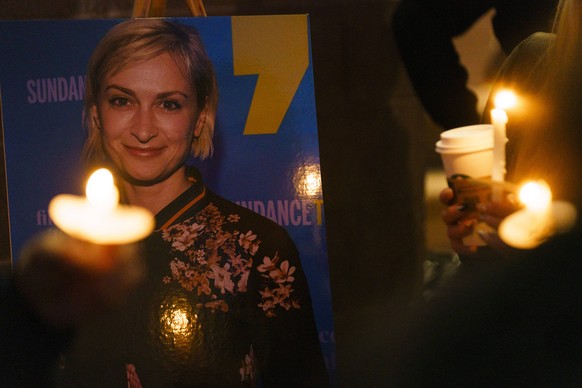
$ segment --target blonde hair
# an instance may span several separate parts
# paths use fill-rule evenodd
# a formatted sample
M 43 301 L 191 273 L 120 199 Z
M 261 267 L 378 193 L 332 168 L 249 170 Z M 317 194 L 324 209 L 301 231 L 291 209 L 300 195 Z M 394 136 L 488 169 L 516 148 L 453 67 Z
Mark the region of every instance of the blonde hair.
M 133 19 L 121 23 L 111 28 L 94 50 L 88 64 L 83 116 L 83 122 L 88 134 L 83 151 L 83 159 L 89 165 L 102 162 L 105 158 L 100 130 L 91 113 L 93 107 L 97 105 L 100 95 L 100 86 L 105 78 L 119 72 L 129 64 L 134 62 L 148 60 L 164 53 L 170 53 L 184 73 L 186 79 L 196 93 L 197 108 L 200 113 L 206 110 L 206 119 L 199 137 L 194 138 L 191 148 L 191 155 L 203 160 L 213 153 L 213 138 L 218 92 L 214 70 L 197 30 L 192 27 L 161 19 Z
M 563 78 L 570 77 L 575 68 L 581 65 L 580 59 L 582 58 L 582 1 L 578 0 L 561 0 L 558 5 L 556 16 L 553 29 L 556 34 L 555 45 L 551 48 L 550 63 L 550 76 L 547 82 L 568 82 Z
M 544 57 L 546 69 L 544 81 L 536 98 L 538 105 L 527 113 L 527 128 L 522 128 L 515 163 L 515 175 L 522 180 L 527 179 L 544 179 L 548 181 L 556 198 L 569 200 L 582 206 L 582 194 L 576 182 L 581 172 L 580 147 L 582 143 L 582 133 L 579 103 L 582 96 L 582 84 L 580 80 L 582 73 L 582 0 L 561 0 L 558 7 L 554 24 L 555 39 Z

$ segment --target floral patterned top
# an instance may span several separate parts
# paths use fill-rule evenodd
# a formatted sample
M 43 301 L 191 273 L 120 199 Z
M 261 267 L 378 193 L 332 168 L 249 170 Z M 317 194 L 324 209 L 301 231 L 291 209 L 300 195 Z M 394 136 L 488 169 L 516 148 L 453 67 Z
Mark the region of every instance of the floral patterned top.
M 62 380 L 64 386 L 137 387 L 270 387 L 323 387 L 329 384 L 316 330 L 308 287 L 295 246 L 285 230 L 274 222 L 224 199 L 209 191 L 199 181 L 156 216 L 157 230 L 143 243 L 148 271 L 147 280 L 127 305 L 114 316 L 99 322 L 81 334 L 70 354 L 65 357 Z

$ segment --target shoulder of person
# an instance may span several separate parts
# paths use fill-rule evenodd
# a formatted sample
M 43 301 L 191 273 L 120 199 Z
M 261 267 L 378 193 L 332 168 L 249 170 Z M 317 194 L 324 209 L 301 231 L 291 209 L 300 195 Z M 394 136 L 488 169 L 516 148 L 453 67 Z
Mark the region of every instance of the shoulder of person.
M 289 237 L 286 229 L 275 221 L 249 208 L 225 198 L 213 192 L 209 191 L 208 194 L 210 202 L 219 207 L 222 212 L 228 212 L 227 217 L 238 217 L 238 222 L 246 227 L 250 227 L 263 234 L 267 233 L 271 236 L 280 236 L 278 238 Z
M 535 83 L 535 79 L 544 77 L 542 74 L 545 68 L 544 64 L 544 60 L 548 51 L 555 39 L 555 35 L 550 33 L 538 32 L 531 35 L 516 46 L 516 48 L 512 51 L 504 62 L 498 74 L 496 84 L 503 83 L 516 84 L 523 88 L 532 83 Z
M 498 73 L 484 109 L 484 121 L 489 123 L 489 118 L 488 113 L 494 104 L 493 98 L 499 90 L 507 88 L 511 89 L 519 93 L 526 93 L 536 92 L 541 86 L 546 78 L 546 60 L 550 48 L 555 40 L 555 34 L 543 32 L 536 32 L 518 44 L 503 63 Z
M 519 44 L 516 47 L 509 55 L 502 67 L 501 72 L 502 73 L 514 67 L 520 67 L 527 64 L 531 69 L 532 62 L 537 62 L 543 58 L 555 40 L 555 34 L 543 32 L 536 32 L 524 40 Z

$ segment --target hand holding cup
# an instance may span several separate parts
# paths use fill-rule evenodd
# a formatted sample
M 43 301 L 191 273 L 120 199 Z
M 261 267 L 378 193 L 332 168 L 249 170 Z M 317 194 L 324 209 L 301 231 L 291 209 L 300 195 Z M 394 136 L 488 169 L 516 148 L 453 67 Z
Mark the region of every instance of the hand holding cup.
M 478 222 L 479 213 L 478 206 L 490 201 L 491 189 L 490 179 L 493 163 L 493 126 L 488 124 L 481 124 L 456 128 L 441 133 L 441 139 L 436 144 L 436 150 L 441 156 L 448 184 L 455 196 L 448 203 L 454 203 L 459 211 L 456 215 L 455 222 L 459 223 L 459 233 L 462 228 L 464 232 L 471 231 L 462 237 L 463 244 L 470 247 L 486 245 L 479 235 L 479 230 L 484 231 L 490 230 L 485 223 Z M 455 237 L 458 233 L 453 233 Z

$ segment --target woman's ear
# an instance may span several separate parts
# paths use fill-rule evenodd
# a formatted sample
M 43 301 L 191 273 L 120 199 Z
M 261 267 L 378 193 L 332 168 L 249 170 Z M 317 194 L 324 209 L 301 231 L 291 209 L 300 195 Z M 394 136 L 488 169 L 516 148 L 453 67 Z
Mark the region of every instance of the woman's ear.
M 91 108 L 90 113 L 91 111 L 91 118 L 92 124 L 94 127 L 94 128 L 99 130 L 101 129 L 101 125 L 98 112 L 96 105 L 93 105 Z
M 209 117 L 208 101 L 207 100 L 203 108 L 200 112 L 197 119 L 194 130 L 194 138 L 199 138 L 204 128 Z

